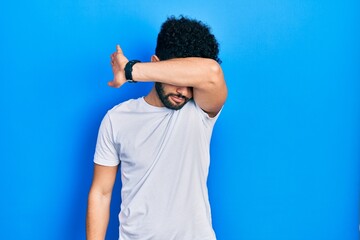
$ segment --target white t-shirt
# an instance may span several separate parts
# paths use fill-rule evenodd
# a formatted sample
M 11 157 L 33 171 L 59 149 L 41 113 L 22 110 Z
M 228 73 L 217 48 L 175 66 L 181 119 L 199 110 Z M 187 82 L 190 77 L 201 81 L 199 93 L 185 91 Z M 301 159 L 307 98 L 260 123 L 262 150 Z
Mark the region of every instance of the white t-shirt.
M 120 240 L 212 240 L 216 239 L 212 226 L 210 207 L 208 198 L 207 183 L 208 171 L 210 160 L 209 148 L 213 127 L 218 116 L 211 118 L 197 106 L 195 102 L 191 100 L 181 109 L 177 111 L 162 107 L 157 107 L 150 105 L 142 98 L 126 101 L 116 106 L 108 112 L 101 123 L 95 153 L 94 162 L 101 165 L 110 166 L 116 166 L 121 162 L 121 173 L 122 187 L 121 192 L 122 202 L 119 216 L 120 226 Z

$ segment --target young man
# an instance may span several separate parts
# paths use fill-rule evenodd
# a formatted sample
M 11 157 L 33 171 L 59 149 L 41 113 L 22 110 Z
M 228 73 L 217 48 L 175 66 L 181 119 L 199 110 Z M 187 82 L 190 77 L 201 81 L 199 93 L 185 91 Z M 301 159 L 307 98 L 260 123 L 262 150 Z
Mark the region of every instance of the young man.
M 120 225 L 119 231 L 121 240 L 216 240 L 211 221 L 211 215 L 206 182 L 210 160 L 209 149 L 213 127 L 227 96 L 227 90 L 218 56 L 218 43 L 206 25 L 199 21 L 182 17 L 176 18 L 170 17 L 162 26 L 158 36 L 155 54 L 151 58 L 151 62 L 142 63 L 128 60 L 119 46 L 111 56 L 111 62 L 114 79 L 108 85 L 112 87 L 120 87 L 127 82 L 155 82 L 154 86 L 147 96 L 126 101 L 116 106 L 107 113 L 100 126 L 94 159 L 95 164 L 93 182 L 89 193 L 87 217 L 87 240 L 104 239 L 109 219 L 109 209 L 112 191 L 118 167 L 120 164 L 122 185 L 121 193 L 122 201 L 119 217 Z

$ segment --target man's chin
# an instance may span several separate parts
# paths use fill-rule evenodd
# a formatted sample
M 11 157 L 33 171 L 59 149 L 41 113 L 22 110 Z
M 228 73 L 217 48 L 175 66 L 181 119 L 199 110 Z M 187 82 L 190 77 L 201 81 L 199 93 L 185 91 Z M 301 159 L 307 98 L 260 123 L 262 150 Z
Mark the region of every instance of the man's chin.
M 165 107 L 166 107 L 173 110 L 179 110 L 188 102 L 183 102 L 185 103 L 177 104 L 166 104 Z

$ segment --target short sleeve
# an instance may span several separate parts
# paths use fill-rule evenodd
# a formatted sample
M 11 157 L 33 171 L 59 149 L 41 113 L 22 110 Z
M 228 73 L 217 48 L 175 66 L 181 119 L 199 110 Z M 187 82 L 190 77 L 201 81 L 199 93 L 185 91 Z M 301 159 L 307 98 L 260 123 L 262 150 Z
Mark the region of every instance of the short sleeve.
M 205 125 L 205 126 L 209 127 L 213 127 L 219 116 L 223 108 L 218 112 L 216 116 L 212 117 L 211 117 L 203 110 L 194 102 L 198 113 L 201 115 L 202 120 Z
M 114 141 L 113 134 L 112 126 L 109 114 L 108 112 L 103 119 L 100 126 L 98 134 L 95 152 L 94 157 L 94 162 L 97 164 L 105 166 L 117 166 L 120 162 L 117 151 L 116 150 L 116 145 Z

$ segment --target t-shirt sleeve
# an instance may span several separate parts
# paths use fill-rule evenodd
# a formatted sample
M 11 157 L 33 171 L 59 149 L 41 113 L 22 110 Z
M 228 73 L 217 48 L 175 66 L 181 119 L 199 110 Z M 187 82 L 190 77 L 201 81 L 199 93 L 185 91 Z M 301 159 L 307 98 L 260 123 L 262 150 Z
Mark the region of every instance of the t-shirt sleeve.
M 195 106 L 198 112 L 201 116 L 202 120 L 205 125 L 205 126 L 209 127 L 213 127 L 219 116 L 222 110 L 222 107 L 221 109 L 217 114 L 216 116 L 212 117 L 209 116 L 205 111 L 200 108 L 201 107 L 197 105 L 195 101 Z
M 111 121 L 109 114 L 108 112 L 103 119 L 100 126 L 98 134 L 95 152 L 94 157 L 94 162 L 97 164 L 105 166 L 117 166 L 120 162 L 116 148 L 116 145 L 114 141 L 113 132 Z

